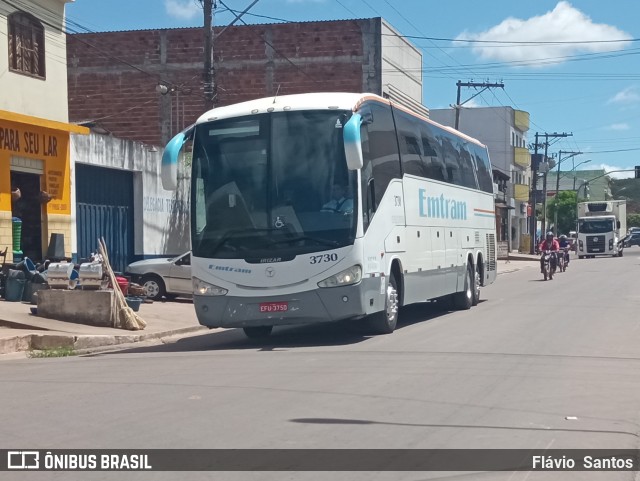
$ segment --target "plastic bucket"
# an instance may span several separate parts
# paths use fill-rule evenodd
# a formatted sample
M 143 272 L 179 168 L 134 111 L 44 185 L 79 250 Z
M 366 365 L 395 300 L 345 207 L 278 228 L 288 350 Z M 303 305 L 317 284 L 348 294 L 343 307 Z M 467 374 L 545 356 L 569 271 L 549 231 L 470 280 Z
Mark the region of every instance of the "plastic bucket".
M 5 300 L 12 302 L 19 302 L 22 300 L 24 288 L 26 283 L 25 279 L 20 279 L 9 277 L 6 282 L 5 293 Z
M 115 278 L 124 296 L 128 295 L 129 282 L 125 277 L 121 277 L 119 276 Z
M 140 306 L 143 301 L 143 299 L 138 297 L 126 297 L 125 299 L 127 304 L 133 311 L 138 312 Z

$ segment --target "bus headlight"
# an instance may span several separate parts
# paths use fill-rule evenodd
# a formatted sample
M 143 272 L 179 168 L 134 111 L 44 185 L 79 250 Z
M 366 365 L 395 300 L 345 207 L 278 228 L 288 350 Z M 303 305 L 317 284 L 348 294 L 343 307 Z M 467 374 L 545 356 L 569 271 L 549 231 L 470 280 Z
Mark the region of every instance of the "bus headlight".
M 198 295 L 207 296 L 223 296 L 227 294 L 228 290 L 214 285 L 206 282 L 196 277 L 192 277 L 192 283 L 194 294 Z
M 362 269 L 360 265 L 355 265 L 336 274 L 318 283 L 318 287 L 323 288 L 328 288 L 342 286 L 352 285 L 361 281 L 362 277 Z

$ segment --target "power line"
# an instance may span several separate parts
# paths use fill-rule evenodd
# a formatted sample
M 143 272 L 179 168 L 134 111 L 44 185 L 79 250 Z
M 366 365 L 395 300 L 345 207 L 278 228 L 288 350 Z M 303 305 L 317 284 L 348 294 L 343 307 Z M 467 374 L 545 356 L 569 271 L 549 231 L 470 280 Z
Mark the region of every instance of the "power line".
M 565 41 L 508 41 L 486 40 L 448 38 L 421 36 L 415 36 L 403 35 L 402 38 L 438 41 L 485 44 L 506 45 L 527 45 L 531 46 L 550 45 L 579 44 L 591 44 L 633 42 L 639 42 L 640 38 L 603 40 L 587 40 Z M 384 34 L 382 35 L 396 36 L 392 34 Z
M 356 14 L 342 3 L 340 0 L 335 0 L 336 2 L 337 3 L 350 13 L 355 17 L 358 17 L 358 15 Z
M 592 155 L 593 154 L 613 153 L 624 152 L 636 151 L 640 151 L 640 147 L 638 148 L 620 149 L 612 150 L 592 151 L 585 151 L 584 154 Z
M 288 57 L 282 53 L 270 42 L 262 34 L 255 32 L 257 36 L 263 40 L 273 51 L 284 59 L 295 68 L 299 71 L 305 76 L 311 80 L 316 83 L 321 82 L 320 80 L 316 78 L 311 76 L 303 69 L 295 63 Z M 222 5 L 229 9 L 232 13 L 238 13 L 226 5 L 223 0 L 219 0 Z M 240 20 L 244 25 L 248 25 L 244 20 L 240 19 Z

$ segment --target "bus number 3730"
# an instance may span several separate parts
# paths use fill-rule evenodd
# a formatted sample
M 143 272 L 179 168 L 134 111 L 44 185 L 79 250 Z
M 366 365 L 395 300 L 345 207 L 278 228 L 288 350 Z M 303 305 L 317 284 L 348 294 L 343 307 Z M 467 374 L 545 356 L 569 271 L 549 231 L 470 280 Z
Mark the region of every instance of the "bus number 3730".
M 334 262 L 338 260 L 338 256 L 335 252 L 331 254 L 326 254 L 320 255 L 310 256 L 310 264 L 316 264 L 326 262 Z

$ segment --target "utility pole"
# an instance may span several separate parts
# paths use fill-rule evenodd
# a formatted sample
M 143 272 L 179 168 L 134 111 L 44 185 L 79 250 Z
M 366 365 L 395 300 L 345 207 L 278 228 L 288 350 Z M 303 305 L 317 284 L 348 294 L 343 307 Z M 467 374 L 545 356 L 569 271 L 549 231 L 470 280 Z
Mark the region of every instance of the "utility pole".
M 455 108 L 456 108 L 455 123 L 455 129 L 458 130 L 459 126 L 460 110 L 463 105 L 482 93 L 486 90 L 490 88 L 505 88 L 503 83 L 474 82 L 463 82 L 459 81 L 456 83 L 457 87 L 457 98 Z M 482 87 L 482 89 L 474 95 L 468 99 L 461 103 L 461 87 Z
M 547 205 L 547 174 L 549 170 L 548 167 L 544 173 L 543 184 L 543 216 L 541 229 L 544 234 L 546 231 L 546 225 L 547 213 L 546 209 Z M 562 133 L 552 133 L 554 134 L 545 133 L 545 155 L 544 153 L 545 162 L 548 162 L 547 157 L 549 143 L 548 140 L 550 138 L 563 138 L 567 137 L 572 136 L 572 134 Z
M 556 178 L 555 201 L 554 226 L 556 237 L 559 233 L 558 228 L 558 210 L 559 198 L 560 170 L 560 165 L 563 161 L 573 157 L 577 155 L 581 155 L 583 152 L 573 152 L 559 151 Z M 563 153 L 569 155 L 563 159 L 562 156 Z M 574 185 L 575 183 L 575 176 L 574 178 Z
M 546 222 L 547 214 L 546 210 L 547 202 L 547 176 L 549 168 L 548 159 L 547 155 L 549 143 L 548 142 L 548 134 L 545 133 L 545 147 L 544 160 L 547 164 L 543 176 L 543 197 L 542 201 L 543 207 L 542 213 L 543 212 L 541 228 L 541 235 L 546 235 Z
M 538 158 L 539 137 L 540 135 L 537 131 L 535 135 L 534 156 L 532 162 L 533 166 L 532 171 L 533 176 L 532 181 L 532 188 L 530 197 L 531 201 L 532 213 L 530 221 L 530 233 L 531 239 L 530 254 L 534 254 L 536 246 L 537 220 L 536 213 L 537 191 L 537 177 L 541 161 L 547 162 L 547 157 L 549 142 L 549 138 L 559 138 L 572 136 L 572 134 L 562 133 L 544 133 L 545 139 L 545 152 L 542 158 Z M 543 236 L 546 225 L 546 178 L 547 167 L 543 177 L 543 217 L 541 229 Z
M 205 109 L 207 110 L 213 108 L 214 90 L 213 51 L 213 32 L 212 28 L 213 16 L 214 0 L 202 0 L 203 4 L 204 16 L 204 69 L 203 76 L 205 103 Z
M 538 152 L 538 145 L 539 134 L 537 131 L 535 135 L 534 154 L 532 164 L 532 175 L 530 199 L 531 214 L 530 221 L 530 254 L 535 254 L 537 239 L 536 237 L 537 231 L 536 202 L 537 202 L 537 180 L 539 163 Z

